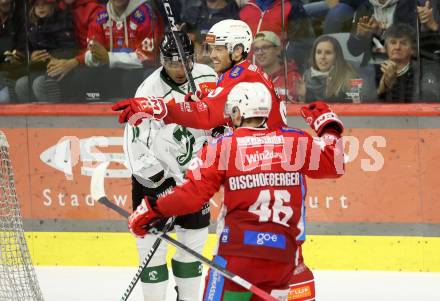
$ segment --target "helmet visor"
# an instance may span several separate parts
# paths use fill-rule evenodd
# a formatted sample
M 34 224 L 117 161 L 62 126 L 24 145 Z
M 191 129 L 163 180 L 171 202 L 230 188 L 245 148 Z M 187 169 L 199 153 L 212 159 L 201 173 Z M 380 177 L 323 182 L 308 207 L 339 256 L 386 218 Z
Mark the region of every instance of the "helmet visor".
M 163 66 L 167 68 L 174 69 L 184 68 L 179 56 L 166 57 L 162 55 L 161 58 L 161 62 Z M 189 67 L 191 71 L 192 70 L 194 62 L 193 61 L 193 55 L 187 57 L 188 68 Z
M 210 34 L 208 33 L 205 38 L 205 43 L 210 45 L 214 45 L 216 42 L 216 35 L 212 34 Z

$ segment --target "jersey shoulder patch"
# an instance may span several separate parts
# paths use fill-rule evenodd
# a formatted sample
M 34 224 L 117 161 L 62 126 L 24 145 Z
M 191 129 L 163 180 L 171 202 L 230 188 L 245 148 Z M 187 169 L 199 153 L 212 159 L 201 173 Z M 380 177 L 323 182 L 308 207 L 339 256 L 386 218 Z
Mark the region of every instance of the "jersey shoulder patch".
M 238 78 L 242 73 L 244 69 L 243 67 L 239 66 L 234 66 L 231 70 L 229 74 L 229 77 L 232 78 Z

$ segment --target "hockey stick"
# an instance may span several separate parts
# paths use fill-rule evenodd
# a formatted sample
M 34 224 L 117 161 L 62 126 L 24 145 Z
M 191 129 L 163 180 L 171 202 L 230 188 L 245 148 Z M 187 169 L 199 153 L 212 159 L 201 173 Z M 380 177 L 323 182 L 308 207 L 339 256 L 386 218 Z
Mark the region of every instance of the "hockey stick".
M 285 38 L 287 37 L 286 33 L 284 15 L 285 10 L 284 1 L 281 1 L 281 10 L 282 28 L 282 32 L 281 43 L 283 60 L 284 64 L 283 63 L 284 79 L 284 89 L 285 95 L 287 102 L 292 102 L 292 99 L 290 99 L 288 87 L 288 79 L 287 52 L 287 46 L 285 42 Z
M 172 33 L 174 39 L 177 47 L 180 59 L 184 67 L 184 69 L 185 75 L 189 83 L 191 89 L 194 94 L 196 93 L 197 89 L 190 69 L 188 63 L 188 61 L 183 48 L 182 43 L 179 37 L 176 32 L 178 29 L 176 25 L 174 16 L 171 7 L 170 1 L 168 0 L 162 0 L 162 1 Z
M 159 231 L 155 229 L 152 229 L 151 233 L 157 235 L 159 239 L 163 240 L 177 248 L 178 248 L 192 256 L 218 272 L 224 276 L 228 279 L 241 286 L 253 293 L 261 298 L 266 301 L 277 301 L 279 300 L 237 275 L 229 271 L 210 260 L 171 237 L 164 232 Z M 130 214 L 122 208 L 111 202 L 106 198 L 100 198 L 102 204 L 115 211 L 124 217 L 128 217 Z
M 92 175 L 91 182 L 91 195 L 93 200 L 97 201 L 107 207 L 113 210 L 121 215 L 126 218 L 130 217 L 130 213 L 112 202 L 107 198 L 105 194 L 104 183 L 104 178 L 106 170 L 110 162 L 104 162 L 96 167 Z M 150 249 L 148 253 L 139 266 L 136 273 L 132 279 L 129 285 L 120 300 L 123 301 L 127 301 L 129 297 L 140 278 L 143 271 L 148 265 L 161 243 L 161 239 L 157 238 Z M 173 227 L 174 223 L 174 217 L 168 219 L 163 230 L 164 232 L 168 232 Z

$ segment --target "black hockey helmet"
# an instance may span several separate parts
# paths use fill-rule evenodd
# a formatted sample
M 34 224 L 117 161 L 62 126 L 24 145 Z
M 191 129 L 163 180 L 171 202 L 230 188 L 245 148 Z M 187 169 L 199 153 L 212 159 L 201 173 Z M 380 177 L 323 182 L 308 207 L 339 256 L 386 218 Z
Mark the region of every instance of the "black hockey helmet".
M 160 48 L 160 52 L 163 58 L 169 58 L 176 62 L 179 58 L 179 54 L 178 49 L 171 30 L 167 30 L 164 35 L 164 38 L 161 43 Z M 194 52 L 194 46 L 192 42 L 187 35 L 187 34 L 181 31 L 175 31 L 182 44 L 184 52 L 187 57 L 192 59 Z

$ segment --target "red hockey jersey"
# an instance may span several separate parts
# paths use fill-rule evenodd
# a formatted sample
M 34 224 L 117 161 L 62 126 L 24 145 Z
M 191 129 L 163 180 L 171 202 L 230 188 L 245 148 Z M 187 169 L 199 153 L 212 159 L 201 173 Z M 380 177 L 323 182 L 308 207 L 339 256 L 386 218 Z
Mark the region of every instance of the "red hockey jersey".
M 187 180 L 170 194 L 157 200 L 157 210 L 165 216 L 180 215 L 195 212 L 219 190 L 220 186 L 224 185 L 224 202 L 221 216 L 224 216 L 224 224 L 220 237 L 218 255 L 251 257 L 284 262 L 292 264 L 297 261 L 292 256 L 297 253 L 297 239 L 301 237 L 304 231 L 304 208 L 303 203 L 306 193 L 305 175 L 314 178 L 335 178 L 344 174 L 342 139 L 326 141 L 322 138 L 314 138 L 302 131 L 288 128 L 283 128 L 276 130 L 248 128 L 239 128 L 231 135 L 223 138 L 217 143 L 210 143 L 204 148 L 200 158 L 190 164 Z
M 168 114 L 164 119 L 165 123 L 176 123 L 188 127 L 207 130 L 228 123 L 229 119 L 226 119 L 224 115 L 224 109 L 228 94 L 235 85 L 241 82 L 261 82 L 268 88 L 272 96 L 272 108 L 267 123 L 269 128 L 275 129 L 286 125 L 286 117 L 285 119 L 286 110 L 285 103 L 280 100 L 275 91 L 273 84 L 268 75 L 256 66 L 246 61 L 243 61 L 227 71 L 220 75 L 216 89 L 197 102 L 188 102 L 176 104 L 172 103 L 167 103 Z

